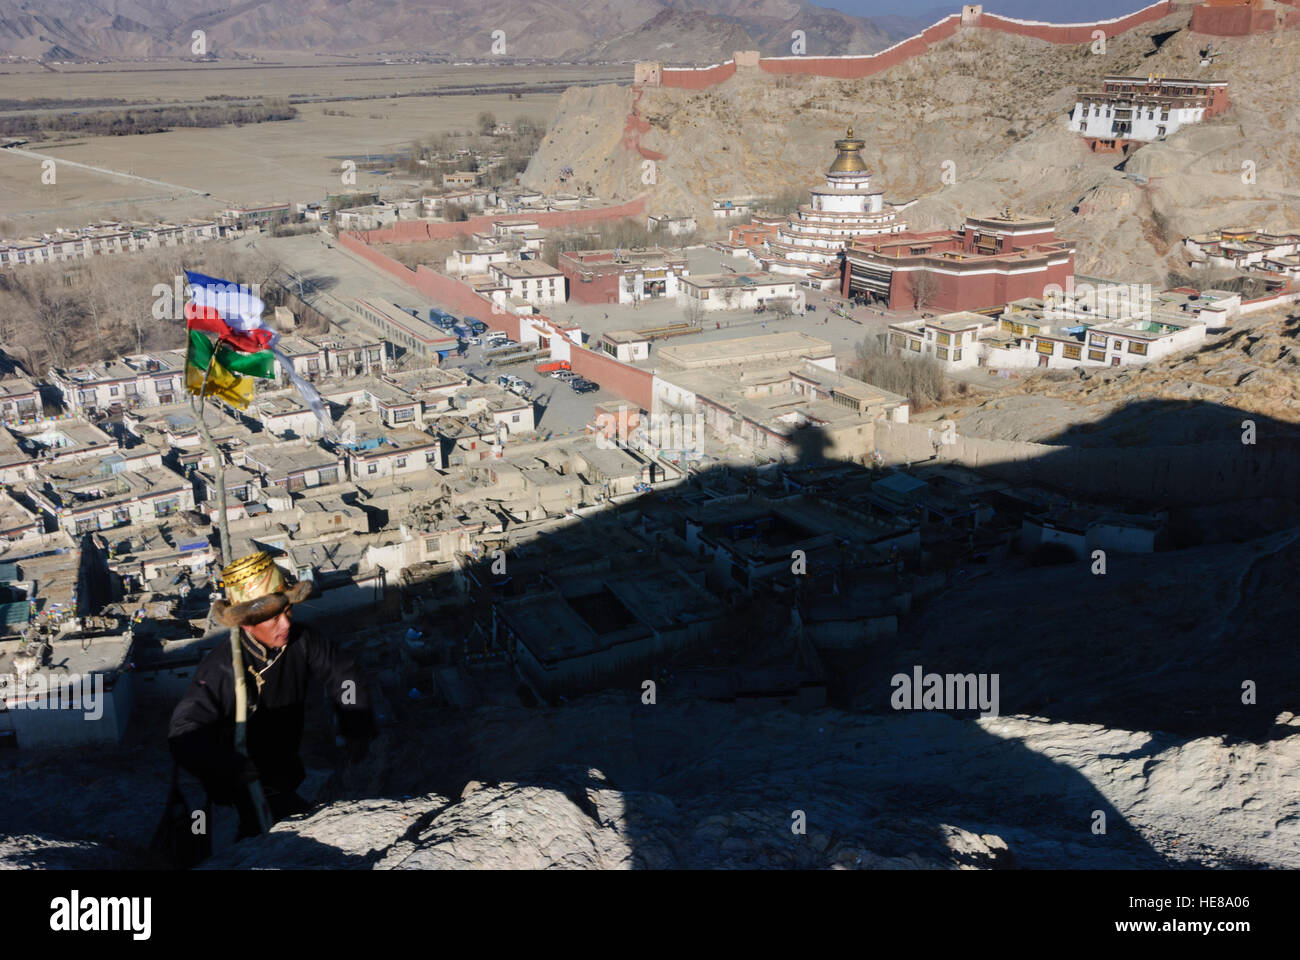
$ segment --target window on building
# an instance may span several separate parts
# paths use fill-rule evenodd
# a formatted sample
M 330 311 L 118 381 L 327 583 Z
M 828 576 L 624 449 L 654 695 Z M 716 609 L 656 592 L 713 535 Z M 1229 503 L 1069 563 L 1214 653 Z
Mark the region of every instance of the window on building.
M 1076 360 L 1080 359 L 1081 353 L 1081 347 L 1077 345 L 1065 345 L 1063 348 L 1063 356 L 1067 359 L 1071 359 Z
M 890 345 L 898 349 L 902 349 L 906 346 L 907 338 L 901 334 L 897 333 L 890 333 Z
M 948 360 L 949 356 L 949 350 L 945 347 L 937 347 L 936 352 L 939 360 Z
M 433 450 L 428 450 L 425 455 L 426 463 L 431 464 L 436 463 L 437 457 L 437 452 Z
M 1088 352 L 1088 358 L 1093 361 L 1105 361 L 1105 350 L 1100 350 L 1090 349 Z
M 403 407 L 395 410 L 393 414 L 394 422 L 403 422 L 413 420 L 415 414 L 414 407 Z
M 1146 355 L 1148 351 L 1146 342 L 1130 341 L 1128 344 L 1128 352 L 1140 355 Z
M 909 339 L 909 345 L 910 349 L 914 352 L 921 352 L 921 341 L 918 339 Z
M 1112 357 L 1111 364 L 1114 365 L 1119 365 L 1122 359 L 1118 356 Z
M 433 554 L 439 552 L 441 544 L 440 543 L 440 538 L 436 537 L 426 537 L 424 540 L 424 549 L 427 554 Z
M 945 345 L 950 344 L 951 340 L 950 334 L 946 333 L 939 333 L 937 337 L 938 343 Z
M 1055 342 L 1044 340 L 1038 340 L 1036 344 L 1037 353 L 1047 355 L 1054 355 L 1055 351 Z
M 1089 336 L 1089 346 L 1105 349 L 1107 345 L 1107 340 L 1106 336 L 1094 335 Z
M 395 463 L 395 469 L 402 469 L 406 467 L 407 463 L 407 456 L 397 457 Z
M 115 397 L 119 396 L 119 390 L 118 386 L 110 386 L 109 393 L 110 397 Z
M 165 517 L 175 514 L 179 509 L 179 502 L 178 498 L 171 498 L 154 502 L 154 512 L 156 517 Z
M 959 348 L 955 350 L 954 357 L 954 361 L 961 361 L 962 357 L 963 350 Z
M 517 413 L 512 414 L 511 423 L 519 423 L 521 419 L 521 415 Z
M 338 478 L 338 467 L 330 467 L 328 468 L 323 468 L 318 472 L 319 484 L 331 484 L 337 482 Z
M 99 525 L 98 516 L 89 518 L 79 519 L 75 522 L 75 534 L 80 535 L 100 529 Z
M 367 474 L 372 475 L 376 474 L 378 469 L 377 464 L 372 462 L 367 464 Z

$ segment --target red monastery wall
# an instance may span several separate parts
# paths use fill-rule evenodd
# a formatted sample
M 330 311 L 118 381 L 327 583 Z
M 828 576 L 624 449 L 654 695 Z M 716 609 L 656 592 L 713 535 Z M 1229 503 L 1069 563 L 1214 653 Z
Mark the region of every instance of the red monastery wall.
M 925 51 L 929 45 L 948 38 L 955 34 L 960 19 L 960 15 L 951 15 L 920 33 L 876 54 L 862 56 L 761 58 L 759 62 L 760 69 L 772 74 L 806 74 L 844 79 L 854 79 L 868 76 L 897 65 Z
M 341 232 L 338 239 L 341 246 L 371 263 L 398 280 L 458 314 L 475 316 L 491 329 L 504 331 L 512 340 L 520 341 L 520 320 L 517 316 L 493 311 L 493 304 L 460 281 L 440 274 L 421 264 L 415 272 L 389 257 L 368 247 L 358 236 Z M 574 348 L 570 354 L 572 369 L 581 376 L 588 377 L 625 400 L 647 411 L 652 410 L 653 374 L 590 349 Z
M 1300 26 L 1300 11 L 1277 9 L 1264 9 L 1252 4 L 1224 5 L 1207 3 L 1194 7 L 1190 24 L 1191 32 L 1223 37 L 1234 37 L 1272 31 L 1279 24 L 1286 29 Z
M 341 246 L 369 262 L 398 280 L 458 314 L 475 316 L 491 329 L 503 331 L 514 340 L 519 340 L 519 318 L 512 314 L 493 312 L 494 304 L 462 282 L 438 273 L 421 264 L 415 272 L 384 254 L 369 247 L 354 235 L 341 232 L 337 240 Z
M 575 348 L 570 351 L 570 362 L 574 372 L 599 384 L 604 389 L 609 389 L 627 402 L 635 404 L 642 410 L 652 411 L 653 385 L 653 373 L 624 363 L 596 350 Z
M 1108 38 L 1118 35 L 1141 25 L 1167 16 L 1174 9 L 1171 0 L 1163 0 L 1121 18 L 1091 23 L 1069 24 L 1052 24 L 1018 20 L 988 13 L 981 14 L 975 23 L 980 28 L 997 30 L 1060 44 L 1080 44 L 1093 42 L 1093 31 L 1102 30 Z
M 616 206 L 567 211 L 547 211 L 502 215 L 484 215 L 457 222 L 401 221 L 391 226 L 375 230 L 352 232 L 366 244 L 415 242 L 433 239 L 447 239 L 462 234 L 491 231 L 493 222 L 500 220 L 535 220 L 541 228 L 565 228 L 625 217 L 641 217 L 645 214 L 646 198 L 640 197 Z
M 811 75 L 842 79 L 855 79 L 871 75 L 900 64 L 926 51 L 929 46 L 953 36 L 961 23 L 961 14 L 953 14 L 914 36 L 876 54 L 859 56 L 760 58 L 759 67 L 767 73 Z M 1023 21 L 985 13 L 969 21 L 969 25 L 1029 37 L 1060 44 L 1092 43 L 1094 31 L 1099 30 L 1112 37 L 1169 15 L 1175 9 L 1172 0 L 1162 0 L 1122 18 L 1079 24 L 1054 24 Z M 734 75 L 736 68 L 733 60 L 723 64 L 697 69 L 664 67 L 662 74 L 662 86 L 701 89 L 720 83 Z
M 735 74 L 736 69 L 734 61 L 725 62 L 705 68 L 678 68 L 664 67 L 661 86 L 691 89 L 704 89 L 725 81 Z

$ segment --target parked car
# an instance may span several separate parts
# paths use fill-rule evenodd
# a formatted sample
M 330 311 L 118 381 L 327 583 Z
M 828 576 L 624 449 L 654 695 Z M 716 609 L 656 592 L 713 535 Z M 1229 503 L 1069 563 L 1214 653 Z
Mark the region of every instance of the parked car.
M 569 384 L 574 391 L 580 394 L 595 391 L 599 389 L 599 385 L 595 382 L 579 377 L 570 381 Z
M 563 381 L 568 381 L 578 378 L 577 374 L 570 370 L 557 370 L 550 374 L 551 378 Z
M 465 341 L 468 345 L 475 346 L 481 346 L 483 342 L 482 338 L 478 336 L 472 336 Z

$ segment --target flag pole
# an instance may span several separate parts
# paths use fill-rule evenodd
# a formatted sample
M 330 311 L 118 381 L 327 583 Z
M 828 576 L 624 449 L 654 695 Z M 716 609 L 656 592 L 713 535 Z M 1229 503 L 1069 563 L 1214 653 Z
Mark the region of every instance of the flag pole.
M 197 402 L 191 395 L 191 406 L 196 412 L 200 434 L 214 464 L 214 478 L 218 488 L 219 532 L 222 566 L 228 566 L 232 561 L 227 510 L 227 495 L 223 455 L 217 446 L 205 421 L 206 389 L 216 349 L 215 345 L 205 371 Z M 246 736 L 247 716 L 247 693 L 241 641 L 242 627 L 232 627 L 230 631 L 231 654 L 235 701 L 234 749 L 237 756 L 247 758 Z M 271 818 L 259 780 L 254 780 L 246 785 L 263 834 L 271 829 Z

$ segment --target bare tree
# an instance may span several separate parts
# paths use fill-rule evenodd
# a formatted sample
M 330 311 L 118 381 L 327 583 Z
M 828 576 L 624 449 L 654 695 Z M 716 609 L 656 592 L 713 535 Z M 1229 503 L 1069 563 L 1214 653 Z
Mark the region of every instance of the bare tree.
M 943 400 L 947 392 L 942 367 L 933 358 L 917 356 L 910 357 L 888 352 L 881 338 L 867 338 L 859 343 L 846 371 L 849 375 L 886 390 L 906 396 L 915 410 L 919 411 Z
M 940 291 L 938 278 L 932 273 L 926 270 L 913 272 L 910 279 L 910 286 L 914 303 L 914 309 L 919 310 L 927 309 L 934 303 Z
M 792 317 L 794 313 L 795 299 L 790 297 L 772 298 L 766 302 L 768 310 L 774 313 L 778 319 L 784 319 Z
M 76 310 L 74 302 L 69 297 L 52 295 L 48 292 L 42 294 L 36 305 L 35 317 L 50 363 L 55 366 L 67 367 L 77 344 L 77 332 L 75 328 Z

